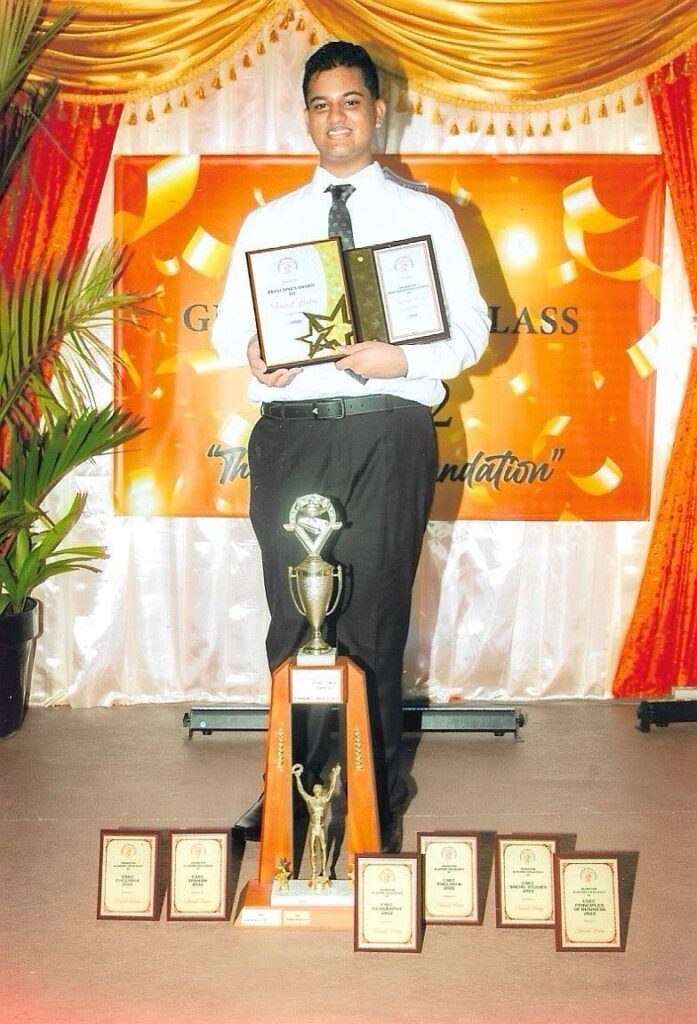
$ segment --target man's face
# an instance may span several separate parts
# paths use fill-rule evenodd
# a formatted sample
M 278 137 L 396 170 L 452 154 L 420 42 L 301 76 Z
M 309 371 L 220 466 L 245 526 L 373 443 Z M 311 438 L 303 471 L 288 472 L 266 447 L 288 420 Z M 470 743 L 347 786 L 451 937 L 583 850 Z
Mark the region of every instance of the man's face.
M 310 79 L 305 117 L 307 129 L 319 153 L 321 166 L 338 177 L 348 177 L 372 162 L 372 139 L 375 127 L 381 123 L 386 107 L 381 99 L 374 100 L 365 85 L 361 69 L 353 67 L 339 67 L 318 73 Z

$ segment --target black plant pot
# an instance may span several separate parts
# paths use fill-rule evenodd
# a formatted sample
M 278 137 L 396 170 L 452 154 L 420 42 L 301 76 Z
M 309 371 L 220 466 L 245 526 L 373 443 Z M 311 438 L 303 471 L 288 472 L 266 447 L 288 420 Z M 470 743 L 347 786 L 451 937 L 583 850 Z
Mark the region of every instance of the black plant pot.
M 28 703 L 37 639 L 42 630 L 41 604 L 36 600 L 30 597 L 23 612 L 7 616 L 0 616 L 0 738 L 9 737 L 19 729 L 24 719 Z

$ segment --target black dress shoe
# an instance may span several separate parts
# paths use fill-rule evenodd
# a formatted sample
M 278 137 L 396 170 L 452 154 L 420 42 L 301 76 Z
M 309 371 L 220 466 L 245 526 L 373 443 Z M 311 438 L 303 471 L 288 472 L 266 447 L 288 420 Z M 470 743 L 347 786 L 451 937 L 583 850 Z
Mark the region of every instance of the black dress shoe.
M 389 802 L 390 810 L 394 813 L 400 813 L 403 815 L 408 806 L 411 802 L 416 792 L 416 785 L 413 779 L 400 776 L 395 781 L 390 793 Z
M 401 815 L 393 813 L 388 821 L 383 825 L 381 830 L 382 836 L 382 852 L 387 853 L 401 853 L 403 837 L 403 821 Z
M 263 792 L 258 798 L 237 820 L 232 827 L 234 833 L 246 841 L 258 842 L 261 837 L 261 831 L 263 811 Z

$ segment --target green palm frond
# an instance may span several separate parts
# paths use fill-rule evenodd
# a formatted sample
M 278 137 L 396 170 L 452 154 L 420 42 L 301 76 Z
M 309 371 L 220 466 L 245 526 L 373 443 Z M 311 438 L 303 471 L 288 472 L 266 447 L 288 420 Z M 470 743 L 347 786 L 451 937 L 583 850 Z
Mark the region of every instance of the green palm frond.
M 78 521 L 84 509 L 87 496 L 79 492 L 74 498 L 68 511 L 54 523 L 50 523 L 40 530 L 23 528 L 17 532 L 13 545 L 5 554 L 0 554 L 0 615 L 8 608 L 15 612 L 21 611 L 28 593 L 51 577 L 80 569 L 99 571 L 91 564 L 94 560 L 107 558 L 106 548 L 95 545 L 68 547 L 61 546 Z
M 38 513 L 48 495 L 68 473 L 83 463 L 108 452 L 134 438 L 145 430 L 141 419 L 123 410 L 109 406 L 102 409 L 90 409 L 76 417 L 64 414 L 48 429 L 33 432 L 26 441 L 18 430 L 12 429 L 10 441 L 10 455 L 7 468 L 0 476 L 0 537 L 3 532 L 4 520 Z
M 63 29 L 78 11 L 77 7 L 66 7 L 50 25 L 44 27 L 41 23 L 43 0 L 4 0 L 0 5 L 0 82 L 0 112 L 4 111 L 12 101 L 17 91 L 21 89 L 38 56 Z
M 140 296 L 125 292 L 113 292 L 112 287 L 124 269 L 124 253 L 108 245 L 70 267 L 56 266 L 36 270 L 8 282 L 0 276 L 0 425 L 8 420 L 20 426 L 31 419 L 31 402 L 34 398 L 47 422 L 54 422 L 64 410 L 75 415 L 94 405 L 90 379 L 93 374 L 109 381 L 113 367 L 113 352 L 99 337 L 97 331 L 113 322 L 114 315 L 127 308 L 131 316 Z
M 76 495 L 67 513 L 54 521 L 42 508 L 47 496 L 65 476 L 85 461 L 112 450 L 138 435 L 144 429 L 140 419 L 123 410 L 107 407 L 103 409 L 90 409 L 76 417 L 62 415 L 50 429 L 33 432 L 26 441 L 16 429 L 11 431 L 9 467 L 0 474 L 0 616 L 6 608 L 20 612 L 27 596 L 41 583 L 52 576 L 80 569 L 97 570 L 90 564 L 93 560 L 106 557 L 106 550 L 100 546 L 61 547 L 83 511 L 87 495 Z
M 28 142 L 58 92 L 58 82 L 52 81 L 27 84 L 27 79 L 38 56 L 63 29 L 78 11 L 76 7 L 65 8 L 50 25 L 45 25 L 42 18 L 43 0 L 1 0 L 0 9 L 0 201 L 8 190 L 16 170 L 26 153 Z
M 29 140 L 39 124 L 45 112 L 53 101 L 58 91 L 58 82 L 52 82 L 43 86 L 39 86 L 26 93 L 20 101 L 10 103 L 0 118 L 0 201 L 7 190 L 17 167 L 26 150 Z

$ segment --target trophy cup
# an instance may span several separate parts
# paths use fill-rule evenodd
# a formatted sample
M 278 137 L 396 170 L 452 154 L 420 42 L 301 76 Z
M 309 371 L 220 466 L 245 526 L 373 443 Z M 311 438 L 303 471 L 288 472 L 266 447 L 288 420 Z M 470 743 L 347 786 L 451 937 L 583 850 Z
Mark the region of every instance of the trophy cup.
M 321 627 L 326 617 L 336 609 L 341 595 L 343 579 L 341 566 L 332 566 L 321 557 L 320 552 L 332 532 L 342 528 L 330 499 L 315 493 L 297 498 L 290 511 L 289 522 L 284 525 L 284 529 L 294 534 L 302 544 L 307 552 L 307 557 L 295 567 L 288 566 L 288 580 L 292 600 L 298 611 L 307 618 L 311 629 L 310 640 L 299 649 L 297 657 L 298 664 L 334 664 L 337 651 L 324 641 L 321 634 Z

